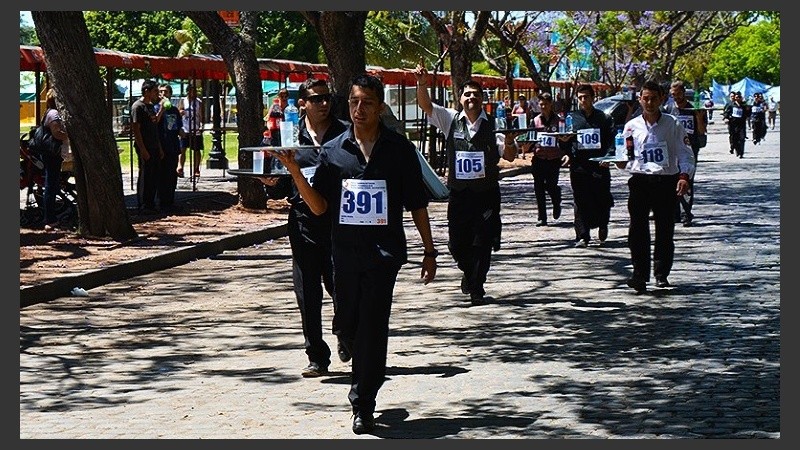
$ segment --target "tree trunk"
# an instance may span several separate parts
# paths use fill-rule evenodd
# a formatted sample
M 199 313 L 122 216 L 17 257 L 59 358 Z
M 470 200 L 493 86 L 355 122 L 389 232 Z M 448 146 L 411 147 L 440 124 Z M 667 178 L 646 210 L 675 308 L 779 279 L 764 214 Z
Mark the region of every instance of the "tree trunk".
M 233 83 L 236 87 L 237 108 L 238 112 L 237 121 L 239 134 L 238 139 L 239 147 L 259 146 L 262 140 L 263 116 L 262 92 L 259 68 L 255 51 L 256 24 L 259 13 L 254 11 L 242 11 L 241 16 L 242 31 L 238 34 L 231 30 L 216 11 L 185 11 L 186 15 L 194 21 L 224 60 Z M 243 207 L 254 209 L 267 209 L 267 195 L 262 183 L 254 178 L 240 177 L 237 186 L 240 202 Z M 239 168 L 252 168 L 252 152 L 238 152 Z
M 83 14 L 79 11 L 31 11 L 32 17 L 44 53 L 49 79 L 57 94 L 57 104 L 67 130 L 74 158 L 79 220 L 78 235 L 99 237 L 110 236 L 118 241 L 136 237 L 136 233 L 130 222 L 125 205 L 120 160 L 112 130 L 112 119 L 106 104 L 104 88 Z
M 349 112 L 347 101 L 350 81 L 357 75 L 364 74 L 366 67 L 364 30 L 367 17 L 367 11 L 302 11 L 303 16 L 315 29 L 319 37 L 326 57 L 331 80 L 331 85 L 335 98 L 333 105 L 334 115 L 339 119 L 350 121 Z

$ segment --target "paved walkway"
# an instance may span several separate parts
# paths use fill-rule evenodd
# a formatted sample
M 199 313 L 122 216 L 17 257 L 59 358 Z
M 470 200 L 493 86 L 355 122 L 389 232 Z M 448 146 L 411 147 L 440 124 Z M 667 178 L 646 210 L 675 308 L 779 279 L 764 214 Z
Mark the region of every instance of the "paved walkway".
M 391 323 L 387 380 L 377 397 L 377 427 L 373 435 L 354 436 L 348 402 L 349 365 L 334 360 L 331 376 L 303 380 L 299 371 L 306 363 L 297 309 L 291 287 L 290 249 L 284 237 L 91 289 L 88 297 L 62 298 L 20 309 L 20 438 L 548 438 L 780 438 L 780 130 L 770 131 L 763 145 L 748 144 L 742 161 L 730 155 L 722 124 L 716 124 L 700 156 L 694 227 L 676 229 L 676 262 L 670 279 L 674 288 L 637 295 L 623 283 L 631 271 L 626 243 L 626 174 L 614 169 L 612 187 L 616 201 L 607 245 L 573 248 L 572 199 L 565 171 L 561 177 L 565 198 L 563 217 L 546 228 L 537 228 L 531 175 L 503 177 L 503 246 L 495 255 L 486 288 L 492 302 L 472 308 L 460 292 L 458 270 L 446 251 L 446 203 L 430 205 L 435 242 L 442 253 L 437 279 L 428 287 L 417 281 L 422 249 L 409 217 L 407 221 L 411 260 L 399 274 Z M 332 310 L 328 299 L 324 308 L 328 324 Z

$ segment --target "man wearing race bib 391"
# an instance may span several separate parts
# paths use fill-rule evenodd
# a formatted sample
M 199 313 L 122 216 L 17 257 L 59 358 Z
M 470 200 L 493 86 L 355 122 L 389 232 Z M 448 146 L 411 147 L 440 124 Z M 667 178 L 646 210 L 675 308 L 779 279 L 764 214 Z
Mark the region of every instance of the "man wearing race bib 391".
M 628 232 L 628 244 L 632 258 L 633 274 L 627 281 L 628 286 L 641 293 L 646 291 L 646 283 L 650 280 L 651 258 L 651 239 L 649 214 L 653 213 L 655 230 L 654 249 L 652 259 L 652 271 L 656 281 L 656 287 L 663 288 L 670 286 L 668 279 L 673 263 L 674 253 L 674 219 L 676 196 L 682 196 L 688 191 L 695 168 L 694 156 L 687 133 L 682 124 L 673 116 L 662 112 L 661 108 L 665 95 L 664 87 L 654 81 L 646 81 L 642 88 L 639 101 L 644 113 L 630 120 L 625 124 L 624 131 L 627 141 L 629 162 L 616 163 L 618 167 L 627 169 L 631 174 L 628 184 L 629 189 L 628 208 L 630 220 Z
M 473 305 L 484 303 L 484 286 L 491 263 L 491 252 L 499 250 L 501 231 L 499 173 L 498 164 L 501 156 L 508 161 L 516 159 L 517 149 L 513 134 L 495 133 L 494 119 L 486 114 L 483 108 L 483 93 L 481 84 L 473 80 L 468 80 L 459 87 L 461 111 L 441 106 L 433 103 L 428 92 L 428 73 L 422 65 L 418 65 L 415 72 L 417 83 L 417 100 L 420 107 L 427 115 L 429 123 L 437 128 L 447 137 L 446 148 L 448 164 L 447 173 L 447 183 L 450 190 L 448 201 L 448 248 L 462 274 L 461 289 L 463 294 L 468 294 Z
M 334 285 L 336 304 L 332 326 L 338 338 L 348 346 L 352 357 L 351 385 L 348 397 L 353 411 L 353 433 L 362 434 L 375 430 L 374 416 L 377 394 L 385 380 L 390 315 L 395 283 L 400 269 L 408 260 L 407 243 L 403 221 L 404 211 L 409 211 L 424 247 L 420 278 L 426 285 L 435 278 L 437 251 L 434 247 L 427 208 L 429 199 L 416 149 L 407 138 L 387 128 L 380 119 L 384 106 L 384 87 L 380 80 L 371 75 L 358 75 L 352 80 L 347 102 L 352 125 L 341 134 L 322 145 L 312 187 L 292 152 L 276 155 L 291 175 L 297 189 L 313 214 L 321 215 L 329 211 L 332 226 L 331 245 L 334 267 Z

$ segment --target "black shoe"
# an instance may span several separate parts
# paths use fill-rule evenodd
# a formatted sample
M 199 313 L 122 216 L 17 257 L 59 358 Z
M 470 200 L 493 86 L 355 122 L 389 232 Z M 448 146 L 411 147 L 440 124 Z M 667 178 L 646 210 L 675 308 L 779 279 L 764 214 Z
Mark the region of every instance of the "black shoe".
M 308 366 L 304 368 L 301 374 L 305 378 L 310 378 L 322 376 L 328 373 L 328 366 L 323 366 L 315 362 L 311 362 Z
M 473 306 L 483 305 L 485 303 L 484 294 L 477 292 L 472 292 L 474 293 L 470 293 L 470 301 Z
M 608 236 L 608 227 L 606 226 L 601 226 L 600 228 L 599 226 L 598 237 L 599 239 L 601 244 L 605 242 L 607 240 Z
M 468 281 L 466 277 L 466 275 L 463 275 L 461 279 L 460 287 L 463 294 L 467 295 L 470 294 L 470 289 Z
M 690 213 L 686 213 L 688 214 L 685 214 L 682 220 L 682 224 L 684 227 L 688 227 L 692 226 L 693 215 Z
M 730 150 L 730 154 L 734 154 L 734 150 L 732 147 Z
M 664 288 L 671 287 L 671 285 L 668 281 L 666 277 L 662 277 L 664 278 L 656 278 L 655 286 L 659 288 Z
M 354 415 L 354 417 L 352 429 L 355 434 L 363 434 L 368 433 L 374 430 L 375 426 L 374 418 L 372 414 L 362 413 L 359 412 Z
M 627 280 L 627 284 L 629 287 L 634 289 L 637 293 L 641 293 L 646 292 L 646 281 L 636 278 L 632 277 Z
M 553 218 L 557 220 L 558 219 L 560 218 L 561 214 L 561 201 L 554 203 L 553 208 Z
M 545 220 L 538 220 L 535 226 L 538 227 L 547 226 L 547 221 Z
M 352 357 L 351 353 L 346 344 L 341 340 L 339 340 L 337 346 L 337 351 L 340 361 L 345 362 L 349 362 Z

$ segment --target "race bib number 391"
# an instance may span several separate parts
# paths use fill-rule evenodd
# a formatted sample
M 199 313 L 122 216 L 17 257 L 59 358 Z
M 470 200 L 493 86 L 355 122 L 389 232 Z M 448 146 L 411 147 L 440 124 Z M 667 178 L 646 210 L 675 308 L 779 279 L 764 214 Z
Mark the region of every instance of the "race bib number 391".
M 339 214 L 339 223 L 351 225 L 388 225 L 388 205 L 386 180 L 368 180 L 346 179 L 342 180 L 341 203 Z

